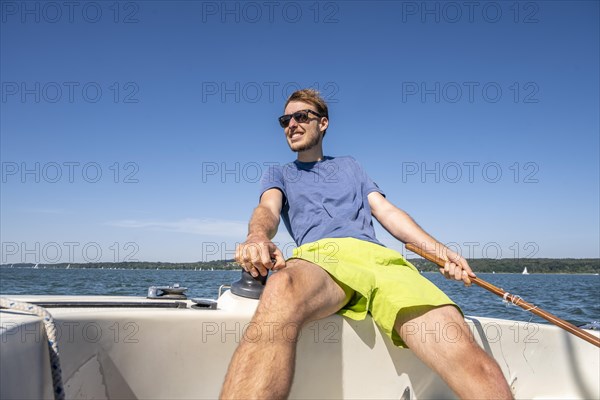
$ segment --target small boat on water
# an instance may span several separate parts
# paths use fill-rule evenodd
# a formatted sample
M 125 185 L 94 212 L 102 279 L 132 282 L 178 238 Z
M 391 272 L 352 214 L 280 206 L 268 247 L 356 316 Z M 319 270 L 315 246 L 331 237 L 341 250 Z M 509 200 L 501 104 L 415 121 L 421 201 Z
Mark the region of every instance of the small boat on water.
M 529 275 L 529 273 L 526 266 L 525 268 L 524 266 L 524 270 L 522 272 L 523 275 Z
M 38 304 L 50 312 L 53 319 L 58 347 L 65 397 L 71 399 L 217 399 L 232 354 L 242 338 L 250 340 L 266 333 L 249 324 L 258 302 L 220 289 L 217 299 L 186 299 L 180 291 L 173 293 L 151 286 L 147 297 L 100 296 L 10 296 L 11 300 Z M 368 316 L 364 321 L 353 321 L 334 315 L 305 326 L 299 339 L 294 381 L 289 398 L 302 399 L 435 399 L 456 397 L 444 382 L 409 350 L 395 347 Z M 465 318 L 482 348 L 497 360 L 516 398 L 591 399 L 600 397 L 600 349 L 553 325 L 469 316 Z M 53 399 L 52 371 L 47 343 L 48 331 L 42 318 L 16 309 L 1 309 L 0 314 L 0 399 Z M 440 327 L 439 331 L 422 333 L 437 336 L 441 340 L 454 340 L 456 332 L 452 327 Z M 598 337 L 599 331 L 587 331 Z

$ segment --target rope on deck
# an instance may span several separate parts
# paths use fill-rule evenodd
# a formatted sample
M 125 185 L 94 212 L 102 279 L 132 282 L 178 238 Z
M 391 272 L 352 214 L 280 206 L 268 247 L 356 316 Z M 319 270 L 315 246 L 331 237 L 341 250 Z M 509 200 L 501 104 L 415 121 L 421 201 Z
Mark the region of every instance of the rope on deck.
M 52 316 L 45 308 L 32 304 L 14 300 L 3 297 L 0 297 L 0 307 L 8 309 L 20 311 L 36 315 L 42 318 L 48 340 L 48 347 L 49 351 L 51 372 L 54 391 L 54 396 L 55 400 L 65 400 L 65 394 L 63 386 L 57 339 L 56 325 Z

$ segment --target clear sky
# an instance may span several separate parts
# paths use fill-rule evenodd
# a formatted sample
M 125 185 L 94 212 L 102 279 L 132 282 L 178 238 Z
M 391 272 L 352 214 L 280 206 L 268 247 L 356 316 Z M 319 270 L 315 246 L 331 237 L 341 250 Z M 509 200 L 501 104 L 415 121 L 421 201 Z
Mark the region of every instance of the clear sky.
M 327 155 L 353 155 L 394 204 L 408 212 L 426 231 L 470 258 L 599 257 L 600 128 L 599 123 L 599 1 L 455 2 L 429 1 L 276 1 L 241 2 L 159 1 L 31 2 L 0 1 L 1 142 L 1 262 L 192 261 L 232 258 L 235 243 L 244 239 L 248 219 L 258 200 L 258 176 L 274 163 L 283 164 L 294 159 L 277 122 L 286 96 L 299 87 L 317 87 L 330 104 L 330 128 L 323 144 Z M 287 253 L 293 247 L 282 223 L 276 239 Z M 377 226 L 380 241 L 403 252 L 402 245 Z

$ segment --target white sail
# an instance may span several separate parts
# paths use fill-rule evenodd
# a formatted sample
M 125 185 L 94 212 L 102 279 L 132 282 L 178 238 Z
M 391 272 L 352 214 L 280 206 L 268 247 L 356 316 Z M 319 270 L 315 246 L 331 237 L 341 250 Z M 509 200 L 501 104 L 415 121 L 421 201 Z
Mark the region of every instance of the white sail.
M 523 275 L 527 275 L 529 274 L 527 270 L 527 268 L 526 266 L 522 272 Z

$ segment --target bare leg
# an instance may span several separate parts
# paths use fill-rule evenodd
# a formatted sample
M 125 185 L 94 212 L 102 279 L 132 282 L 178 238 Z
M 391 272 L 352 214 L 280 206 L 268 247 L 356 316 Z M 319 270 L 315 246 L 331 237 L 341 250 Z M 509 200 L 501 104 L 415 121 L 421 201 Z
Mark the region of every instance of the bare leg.
M 499 366 L 475 341 L 472 334 L 461 315 L 455 307 L 449 305 L 440 307 L 417 307 L 405 314 L 400 315 L 396 320 L 395 329 L 412 351 L 427 365 L 439 374 L 442 378 L 461 399 L 512 399 L 512 394 Z
M 243 335 L 242 340 L 231 361 L 221 393 L 222 399 L 249 398 L 286 398 L 291 387 L 294 371 L 297 338 L 302 325 L 313 320 L 323 318 L 338 311 L 349 299 L 345 293 L 325 271 L 317 265 L 297 259 L 287 261 L 287 267 L 270 276 L 256 312 L 249 327 L 255 327 L 256 335 Z

